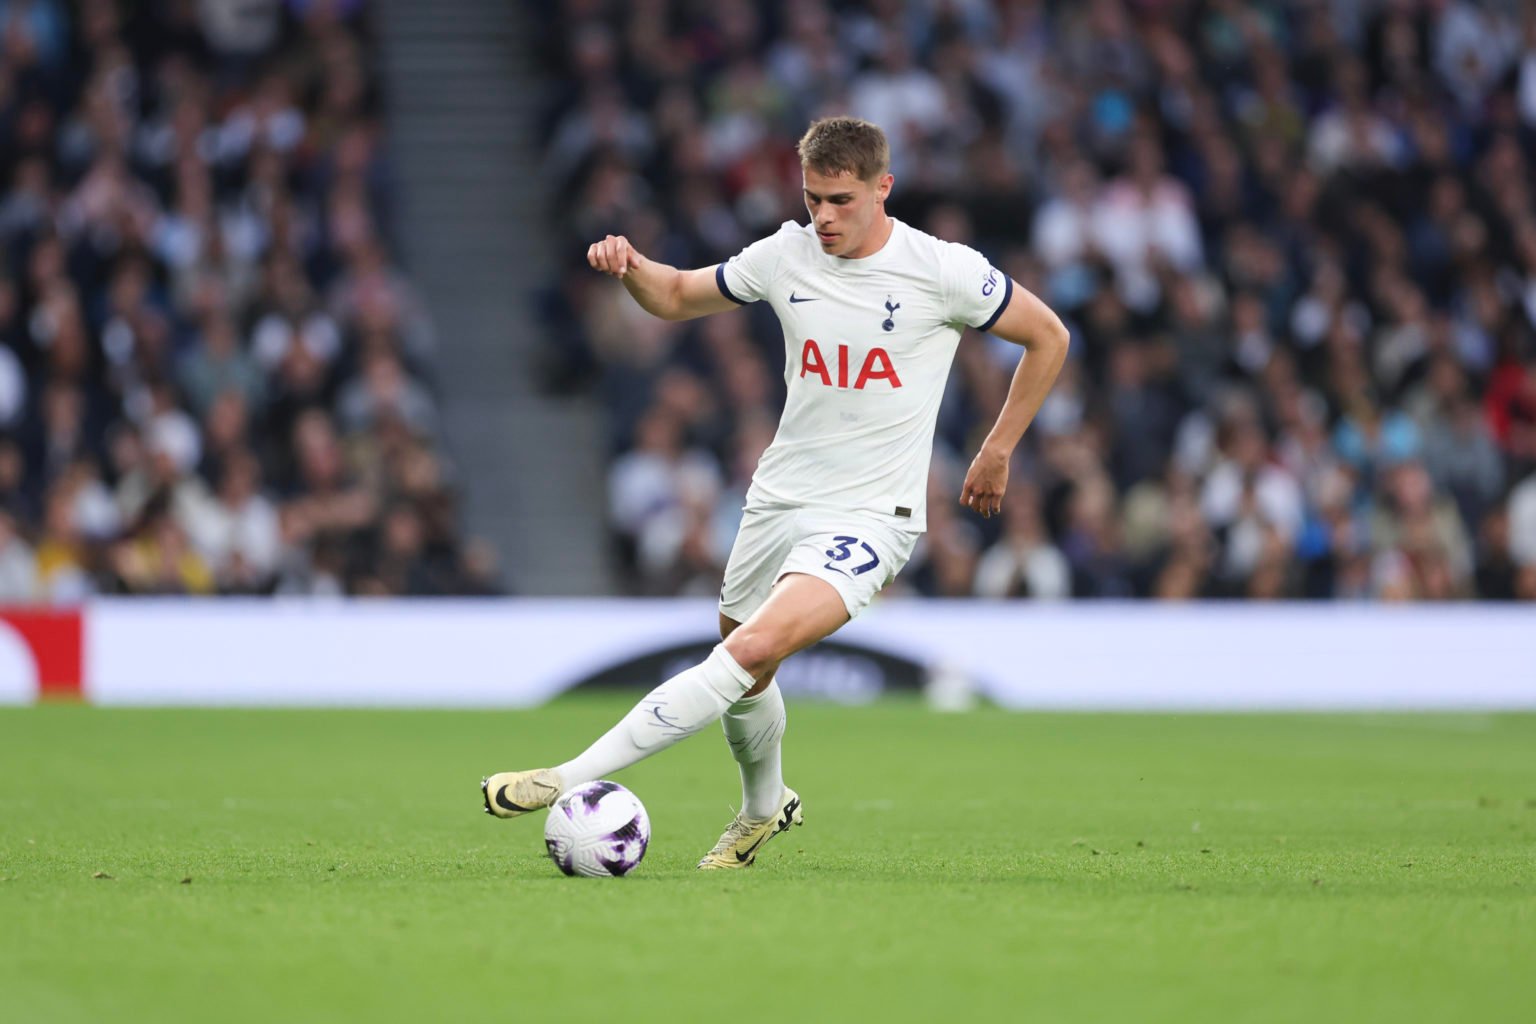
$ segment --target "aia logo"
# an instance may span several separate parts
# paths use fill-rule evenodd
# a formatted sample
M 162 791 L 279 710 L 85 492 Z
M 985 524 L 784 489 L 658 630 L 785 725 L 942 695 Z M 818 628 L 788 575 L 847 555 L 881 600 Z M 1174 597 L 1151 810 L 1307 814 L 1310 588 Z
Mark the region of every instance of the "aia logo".
M 864 390 L 872 381 L 885 380 L 893 390 L 902 386 L 889 354 L 883 348 L 873 347 L 865 355 L 852 385 L 852 390 Z M 804 378 L 809 374 L 819 377 L 824 386 L 834 386 L 832 373 L 817 342 L 813 339 L 807 339 L 802 347 L 800 377 Z M 847 390 L 850 386 L 850 351 L 847 345 L 839 344 L 836 349 L 836 387 Z

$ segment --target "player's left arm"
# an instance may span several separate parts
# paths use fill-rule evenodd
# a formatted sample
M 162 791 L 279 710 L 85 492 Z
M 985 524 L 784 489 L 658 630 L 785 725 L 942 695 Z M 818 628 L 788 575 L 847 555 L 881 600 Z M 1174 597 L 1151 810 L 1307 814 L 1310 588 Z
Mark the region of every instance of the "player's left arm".
M 996 421 L 967 472 L 959 502 L 987 517 L 1000 512 L 1012 452 L 1038 411 L 1061 370 L 1068 351 L 1069 333 L 1058 317 L 1036 296 L 1014 283 L 1005 308 L 987 332 L 1026 349 L 1011 381 L 1009 392 Z

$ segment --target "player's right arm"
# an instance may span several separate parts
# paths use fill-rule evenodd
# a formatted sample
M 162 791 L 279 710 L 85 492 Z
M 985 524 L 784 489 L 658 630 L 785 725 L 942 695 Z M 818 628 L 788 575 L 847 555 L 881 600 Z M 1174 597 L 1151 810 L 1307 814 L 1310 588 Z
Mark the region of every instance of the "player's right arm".
M 737 308 L 738 303 L 725 296 L 717 283 L 716 268 L 683 270 L 646 258 L 636 250 L 624 236 L 610 235 L 589 247 L 588 260 L 593 268 L 620 280 L 642 308 L 655 316 L 669 320 L 684 320 Z

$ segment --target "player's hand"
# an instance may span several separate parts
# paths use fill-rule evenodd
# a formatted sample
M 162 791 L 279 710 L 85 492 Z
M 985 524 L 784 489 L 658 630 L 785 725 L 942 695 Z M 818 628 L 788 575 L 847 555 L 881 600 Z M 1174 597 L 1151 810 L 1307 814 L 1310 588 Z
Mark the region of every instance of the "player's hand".
M 609 234 L 603 241 L 595 243 L 589 247 L 588 256 L 589 264 L 595 269 L 622 280 L 628 271 L 639 267 L 643 258 L 633 247 L 627 238 Z
M 983 447 L 972 462 L 966 476 L 959 499 L 960 504 L 989 518 L 1001 510 L 1002 497 L 1006 489 L 1009 469 L 1009 453 Z

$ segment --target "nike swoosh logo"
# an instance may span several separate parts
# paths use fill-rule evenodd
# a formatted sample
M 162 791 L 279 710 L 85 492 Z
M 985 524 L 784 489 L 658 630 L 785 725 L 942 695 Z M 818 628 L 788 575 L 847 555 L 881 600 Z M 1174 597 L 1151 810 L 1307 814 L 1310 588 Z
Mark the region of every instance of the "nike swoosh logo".
M 793 291 L 788 301 L 793 304 L 811 301 L 817 301 L 819 297 L 797 297 Z
M 529 813 L 537 808 L 524 807 L 509 800 L 505 794 L 507 786 L 501 786 L 496 792 L 494 798 L 496 805 L 505 810 L 521 813 Z
M 776 829 L 763 835 L 750 847 L 745 852 L 739 851 L 736 852 L 736 857 L 739 863 L 745 863 L 753 854 L 756 849 L 769 837 L 777 833 Z
M 768 838 L 788 829 L 792 824 L 794 811 L 801 805 L 797 798 L 785 806 L 782 817 L 775 828 L 766 833 L 744 852 L 737 851 L 736 856 L 739 863 L 745 863 L 753 854 L 756 849 Z

